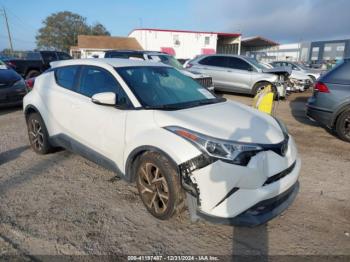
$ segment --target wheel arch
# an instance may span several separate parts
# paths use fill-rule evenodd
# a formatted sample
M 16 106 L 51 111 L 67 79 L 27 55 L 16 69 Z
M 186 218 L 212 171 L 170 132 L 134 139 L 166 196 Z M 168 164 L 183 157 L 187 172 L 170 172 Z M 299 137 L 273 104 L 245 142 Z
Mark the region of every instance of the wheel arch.
M 274 88 L 274 86 L 272 82 L 267 80 L 259 80 L 253 84 L 252 93 L 254 95 L 256 95 L 256 90 L 259 84 L 263 84 L 264 83 L 269 84 L 273 87 L 271 88 Z
M 334 128 L 337 122 L 340 115 L 345 111 L 349 109 L 350 109 L 350 101 L 346 102 L 346 103 L 341 105 L 333 114 L 331 122 L 331 128 Z
M 140 146 L 131 151 L 126 161 L 125 168 L 125 180 L 132 183 L 136 181 L 136 167 L 137 162 L 140 158 L 145 152 L 155 152 L 160 154 L 167 158 L 170 162 L 172 166 L 176 169 L 178 174 L 179 174 L 179 168 L 176 162 L 170 155 L 160 148 L 148 145 L 143 145 L 145 146 Z
M 37 113 L 41 116 L 40 112 L 39 111 L 35 106 L 30 104 L 31 105 L 27 105 L 24 110 L 24 114 L 27 121 L 29 115 L 33 113 Z

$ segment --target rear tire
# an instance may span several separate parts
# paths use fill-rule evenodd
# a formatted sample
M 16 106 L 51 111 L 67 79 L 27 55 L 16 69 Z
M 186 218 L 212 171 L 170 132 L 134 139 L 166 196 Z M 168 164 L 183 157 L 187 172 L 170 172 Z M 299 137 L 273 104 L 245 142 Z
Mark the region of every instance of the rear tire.
M 49 136 L 45 125 L 43 120 L 39 114 L 37 113 L 31 113 L 28 117 L 27 121 L 27 125 L 28 133 L 30 144 L 32 148 L 36 153 L 41 154 L 46 154 L 52 151 L 54 149 L 53 148 L 49 142 Z
M 345 141 L 350 142 L 350 109 L 348 109 L 342 113 L 341 114 L 338 118 L 336 124 L 336 132 L 339 138 L 340 138 Z
M 180 178 L 176 170 L 167 158 L 156 152 L 145 152 L 140 158 L 138 162 L 136 184 L 141 199 L 148 211 L 155 217 L 162 220 L 166 220 L 181 212 L 184 207 L 184 203 L 185 195 L 180 183 Z

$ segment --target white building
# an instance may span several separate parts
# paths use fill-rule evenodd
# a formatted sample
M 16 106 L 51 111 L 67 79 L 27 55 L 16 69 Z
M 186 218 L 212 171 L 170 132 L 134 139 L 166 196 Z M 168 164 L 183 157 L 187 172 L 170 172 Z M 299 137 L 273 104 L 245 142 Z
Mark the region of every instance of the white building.
M 168 53 L 179 59 L 189 59 L 201 54 L 225 53 L 226 54 L 240 54 L 241 42 L 241 35 L 237 33 L 204 32 L 196 31 L 173 30 L 143 28 L 141 29 L 134 29 L 128 36 L 135 38 L 141 45 L 143 49 L 153 51 L 160 51 Z

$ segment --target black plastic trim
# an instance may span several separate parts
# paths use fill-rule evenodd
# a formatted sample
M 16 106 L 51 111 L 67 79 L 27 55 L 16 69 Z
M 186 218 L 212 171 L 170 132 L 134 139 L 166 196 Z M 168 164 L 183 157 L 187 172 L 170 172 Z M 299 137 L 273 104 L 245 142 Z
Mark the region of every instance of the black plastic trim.
M 286 176 L 292 172 L 296 165 L 296 160 L 291 166 L 279 173 L 268 178 L 263 185 L 264 186 L 268 185 L 281 179 Z

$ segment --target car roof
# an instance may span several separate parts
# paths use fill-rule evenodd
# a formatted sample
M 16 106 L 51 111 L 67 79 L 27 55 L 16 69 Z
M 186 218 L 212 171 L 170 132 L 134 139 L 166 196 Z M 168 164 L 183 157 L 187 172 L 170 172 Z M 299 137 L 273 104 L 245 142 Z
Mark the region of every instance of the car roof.
M 169 54 L 160 51 L 156 51 L 140 50 L 107 50 L 109 51 L 105 51 L 105 53 L 127 53 L 144 54 L 162 54 L 167 55 Z
M 113 58 L 90 58 L 88 59 L 76 59 L 64 60 L 52 62 L 50 64 L 52 68 L 53 68 L 72 65 L 87 65 L 104 66 L 108 65 L 114 67 L 122 67 L 143 66 L 160 66 L 164 67 L 165 66 L 170 67 L 166 65 L 165 64 L 152 61 L 138 60 L 127 59 Z

